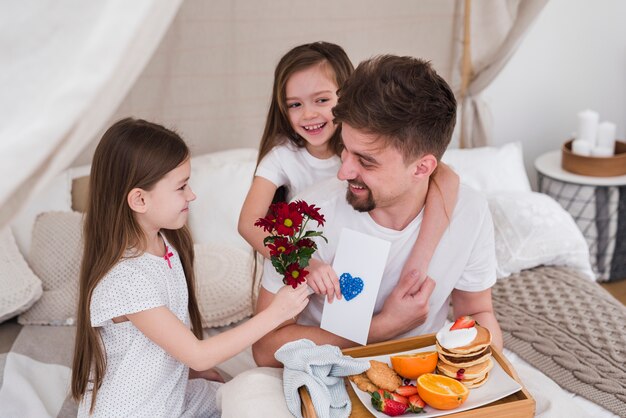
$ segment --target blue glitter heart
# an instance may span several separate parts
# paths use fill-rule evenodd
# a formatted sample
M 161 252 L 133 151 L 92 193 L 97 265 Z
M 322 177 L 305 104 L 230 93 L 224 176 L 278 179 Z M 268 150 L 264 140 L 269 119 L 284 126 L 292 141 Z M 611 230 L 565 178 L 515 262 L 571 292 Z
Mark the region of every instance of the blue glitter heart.
M 363 280 L 359 277 L 354 277 L 349 273 L 343 273 L 340 277 L 339 281 L 340 285 L 341 292 L 344 297 L 346 301 L 350 301 L 360 294 L 363 290 L 364 284 Z

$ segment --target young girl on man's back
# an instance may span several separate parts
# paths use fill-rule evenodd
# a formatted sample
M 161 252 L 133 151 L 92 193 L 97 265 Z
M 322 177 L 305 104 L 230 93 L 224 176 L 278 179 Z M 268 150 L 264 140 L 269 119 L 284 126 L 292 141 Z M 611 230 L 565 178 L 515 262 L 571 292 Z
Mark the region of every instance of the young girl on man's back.
M 353 71 L 353 66 L 344 50 L 339 45 L 323 42 L 316 42 L 295 47 L 282 57 L 276 69 L 272 97 L 258 156 L 256 173 L 240 214 L 239 233 L 259 252 L 269 259 L 269 250 L 262 245 L 267 233 L 253 225 L 257 219 L 265 216 L 278 188 L 283 187 L 287 189 L 286 199 L 289 200 L 313 184 L 335 177 L 341 165 L 341 127 L 334 124 L 332 110 L 337 102 L 337 92 Z M 402 275 L 412 272 L 420 279 L 425 277 L 431 258 L 447 226 L 458 195 L 459 180 L 457 174 L 440 162 L 426 199 L 424 220 L 412 252 L 403 269 Z M 307 277 L 308 284 L 316 293 L 326 294 L 331 303 L 334 296 L 341 297 L 338 279 L 331 267 L 311 258 L 310 273 Z
M 190 164 L 188 148 L 178 135 L 158 125 L 140 120 L 124 119 L 109 127 L 94 153 L 90 178 L 89 198 L 84 227 L 84 250 L 80 279 L 77 332 L 72 371 L 72 394 L 80 403 L 78 416 L 142 416 L 149 417 L 220 416 L 215 400 L 215 392 L 220 383 L 207 380 L 219 378 L 212 367 L 237 354 L 283 322 L 298 314 L 308 303 L 305 286 L 295 290 L 288 285 L 278 293 L 275 303 L 243 325 L 203 341 L 201 320 L 194 288 L 193 261 L 193 244 L 186 224 L 190 202 L 196 198 L 189 186 Z

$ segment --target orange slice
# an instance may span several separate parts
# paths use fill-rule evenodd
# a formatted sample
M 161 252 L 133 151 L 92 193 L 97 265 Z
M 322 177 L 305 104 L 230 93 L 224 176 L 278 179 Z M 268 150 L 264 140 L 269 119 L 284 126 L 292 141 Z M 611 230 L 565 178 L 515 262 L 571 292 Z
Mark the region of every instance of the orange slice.
M 390 358 L 393 369 L 404 378 L 415 379 L 425 373 L 432 373 L 435 369 L 437 364 L 438 356 L 437 351 L 428 351 L 401 355 L 391 356 Z
M 469 389 L 460 382 L 450 377 L 428 373 L 420 376 L 417 380 L 418 393 L 424 402 L 435 409 L 446 410 L 453 409 L 459 406 L 465 402 L 469 394 Z

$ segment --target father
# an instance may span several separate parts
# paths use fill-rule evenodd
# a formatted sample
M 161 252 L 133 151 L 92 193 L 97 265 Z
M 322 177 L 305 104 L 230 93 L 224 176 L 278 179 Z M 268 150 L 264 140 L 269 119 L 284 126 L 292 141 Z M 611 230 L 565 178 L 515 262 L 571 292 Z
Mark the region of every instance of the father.
M 451 139 L 456 119 L 456 100 L 447 83 L 436 73 L 428 62 L 416 58 L 385 55 L 362 62 L 340 90 L 338 103 L 333 111 L 336 122 L 342 124 L 343 153 L 338 178 L 347 182 L 332 181 L 318 185 L 299 197 L 319 207 L 326 218 L 324 233 L 330 244 L 322 243 L 314 256 L 326 264 L 332 264 L 340 231 L 345 227 L 391 241 L 391 248 L 376 303 L 368 339 L 369 343 L 435 332 L 444 325 L 451 302 L 455 316 L 471 315 L 482 325 L 490 329 L 495 347 L 502 348 L 502 335 L 492 308 L 491 287 L 495 282 L 495 256 L 492 219 L 485 199 L 477 192 L 462 185 L 449 227 L 440 242 L 430 264 L 429 276 L 421 281 L 416 273 L 400 277 L 400 273 L 418 234 L 430 178 Z M 275 351 L 285 343 L 303 337 L 318 343 L 349 347 L 354 343 L 319 328 L 325 296 L 312 295 L 310 303 L 297 319 L 286 323 L 260 340 L 252 347 L 255 360 L 259 366 L 281 366 L 274 358 Z M 276 274 L 270 262 L 266 261 L 263 279 L 256 310 L 266 309 L 282 284 L 282 278 Z

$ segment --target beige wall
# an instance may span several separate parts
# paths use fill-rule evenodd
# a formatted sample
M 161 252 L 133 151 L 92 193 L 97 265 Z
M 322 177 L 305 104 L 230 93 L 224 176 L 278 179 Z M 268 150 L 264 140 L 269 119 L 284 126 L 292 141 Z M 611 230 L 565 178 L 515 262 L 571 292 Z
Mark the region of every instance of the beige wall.
M 344 48 L 355 64 L 370 56 L 383 53 L 418 56 L 431 60 L 436 68 L 454 87 L 458 84 L 458 76 L 453 70 L 457 65 L 461 36 L 454 33 L 454 27 L 460 27 L 455 20 L 459 18 L 458 0 L 400 0 L 385 2 L 377 0 L 269 1 L 243 0 L 186 0 L 157 51 L 108 124 L 125 116 L 142 117 L 176 129 L 189 143 L 194 154 L 237 147 L 257 147 L 260 138 L 271 92 L 275 65 L 286 51 L 299 44 L 321 40 L 337 43 Z M 97 142 L 96 138 L 72 165 L 89 163 Z

